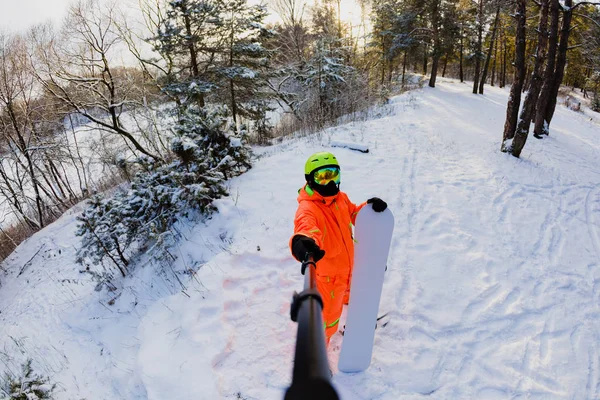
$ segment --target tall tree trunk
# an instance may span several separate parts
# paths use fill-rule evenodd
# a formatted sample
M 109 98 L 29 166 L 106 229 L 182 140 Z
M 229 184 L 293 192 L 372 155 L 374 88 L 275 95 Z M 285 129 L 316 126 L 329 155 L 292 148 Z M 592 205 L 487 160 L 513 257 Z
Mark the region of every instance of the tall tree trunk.
M 436 83 L 438 66 L 440 57 L 439 55 L 434 55 L 432 60 L 432 64 L 431 75 L 429 81 L 428 86 L 434 88 Z
M 423 75 L 425 75 L 427 74 L 428 64 L 428 46 L 426 43 L 424 46 L 424 50 L 423 67 Z
M 546 128 L 544 132 L 547 136 L 549 133 L 549 126 L 554 114 L 557 102 L 557 98 L 560 86 L 563 80 L 568 47 L 568 42 L 570 34 L 573 9 L 573 0 L 565 0 L 564 7 L 562 7 L 563 18 L 562 22 L 562 26 L 560 34 L 560 40 L 557 52 L 555 71 L 551 90 L 549 96 L 547 105 L 544 114 Z
M 444 59 L 442 73 L 442 77 L 445 77 L 449 56 L 448 52 L 447 54 L 446 52 Z
M 26 159 L 28 172 L 34 189 L 36 205 L 38 216 L 38 221 L 40 228 L 44 227 L 43 201 L 42 201 L 39 190 L 39 183 L 35 173 L 34 164 L 31 155 L 31 153 L 19 128 L 18 119 L 13 108 L 13 104 L 10 100 L 6 105 L 6 110 L 7 110 L 17 138 L 16 144 L 20 151 Z
M 236 101 L 234 83 L 233 79 L 229 79 L 230 92 L 231 100 L 231 109 L 234 128 L 234 132 L 238 132 L 237 122 L 238 124 L 237 117 L 237 105 Z M 229 67 L 233 67 L 233 59 L 234 37 L 234 24 L 233 22 L 235 17 L 232 12 L 231 18 L 232 22 L 231 23 L 230 39 L 229 48 Z
M 405 49 L 403 59 L 402 79 L 402 86 L 404 86 L 405 80 L 405 75 L 407 64 L 407 52 Z
M 433 88 L 435 85 L 437 77 L 437 73 L 439 62 L 441 55 L 441 44 L 439 34 L 439 1 L 434 1 L 432 4 L 432 8 L 431 13 L 432 17 L 433 37 L 434 44 L 432 58 L 432 65 L 431 74 L 428 85 Z
M 476 58 L 474 75 L 473 94 L 478 94 L 479 77 L 480 73 L 481 57 L 482 53 L 483 29 L 483 0 L 479 0 L 478 24 L 477 29 L 477 35 L 478 33 L 477 41 L 477 45 L 475 55 Z
M 534 108 L 538 98 L 542 83 L 543 66 L 545 61 L 548 38 L 548 14 L 549 0 L 541 0 L 541 5 L 539 22 L 538 27 L 538 44 L 536 52 L 535 61 L 530 81 L 530 86 L 525 98 L 512 146 L 512 155 L 519 158 L 527 139 L 531 122 L 534 116 Z
M 495 42 L 494 49 L 493 61 L 491 75 L 491 79 L 490 86 L 494 86 L 496 76 L 497 60 L 498 48 L 500 40 L 497 39 Z
M 588 67 L 587 69 L 586 67 L 585 81 L 583 89 L 583 95 L 584 99 L 588 98 L 588 86 L 590 81 L 592 69 Z
M 341 0 L 337 0 L 337 4 L 338 18 L 338 39 L 343 39 L 342 32 L 341 12 Z
M 507 62 L 507 56 L 506 33 L 504 29 L 502 29 L 502 38 L 503 36 L 502 46 L 503 50 L 502 51 L 502 65 L 501 80 L 500 87 L 503 88 L 506 86 L 506 82 Z
M 525 68 L 525 79 L 522 88 L 522 92 L 524 93 L 528 90 L 529 84 L 529 69 L 526 61 Z
M 5 198 L 12 203 L 13 209 L 16 213 L 22 217 L 23 221 L 28 225 L 31 230 L 36 231 L 41 228 L 38 222 L 33 220 L 29 217 L 27 215 L 25 210 L 23 210 L 22 203 L 19 199 L 18 195 L 10 182 L 10 180 L 4 170 L 3 166 L 0 165 L 0 175 L 6 186 L 8 191 L 10 192 L 10 197 L 3 192 Z
M 524 80 L 525 70 L 526 31 L 526 0 L 515 0 L 516 5 L 515 16 L 516 21 L 515 54 L 515 63 L 514 78 L 509 97 L 507 107 L 506 118 L 503 135 L 503 140 L 501 148 L 502 152 L 508 152 L 512 151 L 512 143 L 510 143 L 514 137 L 516 128 L 518 115 L 521 99 L 521 92 Z
M 381 66 L 381 85 L 384 85 L 385 81 L 386 63 L 386 59 L 387 59 L 386 55 L 387 53 L 385 37 L 382 41 L 382 45 Z
M 484 94 L 484 85 L 486 81 L 490 62 L 495 42 L 496 33 L 498 25 L 500 12 L 500 7 L 498 7 L 496 13 L 494 24 L 491 35 L 490 41 L 490 45 L 488 51 L 481 78 L 479 85 L 479 94 Z
M 389 59 L 391 60 L 388 60 L 388 71 L 387 78 L 388 84 L 391 84 L 394 67 L 393 59 Z
M 198 64 L 198 57 L 196 49 L 192 40 L 191 39 L 193 36 L 191 28 L 191 23 L 190 18 L 185 7 L 184 8 L 184 23 L 187 37 L 190 38 L 187 45 L 190 57 L 190 60 L 192 75 L 194 78 L 198 78 L 200 76 Z M 197 99 L 199 107 L 204 107 L 205 105 L 204 94 L 199 94 Z
M 459 74 L 460 82 L 464 82 L 463 57 L 464 55 L 464 47 L 463 43 L 464 37 L 463 32 L 461 26 L 460 37 L 460 43 L 459 54 L 460 52 L 459 61 Z
M 545 119 L 545 111 L 548 104 L 552 89 L 558 40 L 559 18 L 559 9 L 560 7 L 559 0 L 550 0 L 549 14 L 550 14 L 549 42 L 548 47 L 547 63 L 544 75 L 544 81 L 537 101 L 534 131 L 534 137 L 538 138 L 542 138 L 541 134 L 547 134 L 547 130 L 548 126 Z

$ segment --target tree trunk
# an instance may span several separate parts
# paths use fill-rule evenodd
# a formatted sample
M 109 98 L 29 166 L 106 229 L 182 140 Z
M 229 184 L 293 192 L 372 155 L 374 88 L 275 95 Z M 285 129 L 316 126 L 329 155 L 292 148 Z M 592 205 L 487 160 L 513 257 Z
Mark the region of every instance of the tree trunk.
M 515 17 L 516 21 L 515 54 L 515 65 L 514 78 L 510 93 L 508 102 L 501 151 L 506 152 L 512 151 L 512 143 L 510 143 L 514 137 L 516 128 L 518 115 L 521 99 L 521 92 L 523 84 L 525 72 L 526 29 L 526 0 L 516 0 L 516 4 Z
M 342 39 L 343 38 L 342 33 L 341 11 L 341 0 L 337 0 L 337 5 L 338 27 L 338 39 Z
M 477 45 L 475 55 L 476 60 L 475 67 L 474 76 L 473 93 L 476 94 L 478 93 L 479 77 L 480 73 L 481 57 L 482 50 L 483 30 L 483 0 L 479 0 L 478 24 L 477 29 L 478 34 L 477 41 Z
M 428 86 L 434 88 L 436 83 L 438 66 L 441 55 L 441 44 L 439 34 L 439 1 L 434 1 L 432 5 L 431 15 L 432 15 L 433 38 L 434 44 L 432 58 L 432 65 L 431 74 Z
M 27 161 L 27 167 L 31 180 L 34 189 L 36 205 L 38 216 L 38 221 L 40 228 L 44 228 L 44 220 L 42 208 L 43 208 L 43 202 L 40 195 L 39 188 L 39 184 L 34 169 L 32 157 L 27 145 L 20 131 L 17 117 L 14 111 L 12 102 L 9 101 L 6 105 L 6 110 L 7 110 L 17 137 L 16 145 Z
M 548 12 L 549 0 L 541 0 L 541 5 L 539 22 L 538 27 L 538 44 L 536 52 L 535 61 L 530 81 L 530 86 L 525 98 L 512 146 L 512 156 L 519 157 L 527 139 L 530 128 L 530 125 L 534 115 L 534 108 L 538 98 L 542 83 L 543 68 L 546 56 L 546 51 L 548 39 Z
M 424 50 L 423 67 L 423 75 L 425 75 L 427 74 L 428 64 L 428 49 L 427 51 L 428 46 L 426 43 L 424 46 Z
M 494 86 L 496 75 L 497 60 L 498 48 L 498 44 L 501 40 L 496 39 L 494 47 L 493 64 L 492 63 L 491 79 L 490 86 Z
M 549 8 L 550 20 L 548 52 L 547 58 L 548 60 L 544 74 L 544 81 L 537 101 L 534 131 L 534 137 L 540 139 L 542 134 L 547 134 L 547 130 L 548 126 L 545 119 L 545 111 L 549 101 L 553 81 L 556 57 L 558 38 L 559 16 L 559 11 L 560 5 L 558 0 L 550 0 L 550 6 Z
M 431 74 L 429 81 L 428 86 L 434 88 L 435 86 L 436 81 L 437 77 L 437 73 L 440 55 L 435 55 L 433 56 Z
M 494 24 L 491 35 L 490 41 L 490 45 L 488 51 L 481 78 L 479 85 L 479 94 L 484 94 L 484 85 L 486 81 L 490 62 L 495 42 L 495 38 L 499 20 L 500 11 L 500 7 L 498 7 L 496 13 Z
M 563 17 L 562 26 L 560 34 L 560 40 L 557 52 L 555 71 L 551 89 L 548 100 L 548 103 L 544 112 L 545 124 L 546 128 L 544 132 L 547 136 L 549 133 L 549 126 L 556 108 L 558 92 L 564 76 L 564 71 L 566 64 L 566 59 L 568 47 L 568 43 L 571 27 L 573 0 L 565 0 L 565 4 L 562 8 Z
M 444 58 L 442 73 L 442 77 L 445 77 L 449 56 L 449 55 L 447 52 Z
M 502 45 L 503 43 L 502 65 L 501 80 L 500 87 L 503 88 L 506 86 L 506 82 L 507 62 L 507 54 L 506 37 L 506 33 L 504 29 L 502 30 L 503 36 L 502 34 L 503 38 Z
M 405 80 L 405 75 L 407 64 L 407 52 L 405 49 L 403 59 L 402 79 L 402 86 L 404 86 Z
M 386 60 L 386 52 L 387 52 L 385 39 L 383 39 L 382 42 L 382 49 L 381 64 L 382 62 L 381 71 L 381 85 L 384 85 L 385 83 Z
M 460 52 L 459 61 L 459 74 L 460 82 L 464 82 L 463 57 L 464 50 L 463 39 L 464 39 L 462 29 L 461 27 L 460 38 L 460 45 L 459 54 Z
M 0 174 L 7 188 L 10 193 L 10 197 L 3 193 L 6 199 L 11 202 L 13 210 L 21 216 L 23 220 L 28 225 L 31 230 L 36 231 L 41 228 L 37 221 L 32 220 L 31 218 L 27 216 L 25 211 L 23 210 L 21 201 L 19 201 L 18 195 L 15 190 L 12 186 L 9 179 L 7 175 L 4 171 L 3 166 L 0 165 Z
M 186 32 L 187 37 L 190 38 L 187 45 L 190 57 L 190 65 L 193 77 L 197 79 L 200 75 L 198 65 L 198 59 L 197 52 L 194 45 L 193 41 L 190 39 L 193 37 L 191 29 L 191 23 L 190 18 L 184 6 L 184 21 Z M 197 101 L 200 107 L 205 107 L 204 95 L 199 93 Z
M 231 100 L 231 109 L 234 128 L 234 132 L 238 132 L 237 121 L 237 107 L 235 95 L 234 83 L 233 79 L 229 79 L 229 85 Z M 232 21 L 230 35 L 229 52 L 229 67 L 233 67 L 233 59 L 234 37 L 234 25 Z M 233 14 L 231 17 L 233 22 L 234 16 Z
M 527 64 L 527 62 L 526 61 L 525 70 L 525 79 L 523 84 L 522 91 L 524 93 L 528 90 L 529 84 L 529 72 Z
M 586 68 L 586 72 L 585 77 L 586 77 L 584 86 L 583 91 L 583 95 L 584 99 L 589 98 L 588 91 L 588 86 L 590 81 L 592 70 L 590 67 Z

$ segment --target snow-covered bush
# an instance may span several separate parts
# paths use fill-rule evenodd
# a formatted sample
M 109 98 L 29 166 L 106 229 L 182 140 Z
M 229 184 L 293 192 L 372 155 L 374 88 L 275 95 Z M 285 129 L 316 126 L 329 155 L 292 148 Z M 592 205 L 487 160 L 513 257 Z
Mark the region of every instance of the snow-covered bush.
M 49 383 L 49 379 L 33 373 L 32 364 L 32 360 L 28 360 L 22 367 L 21 375 L 15 376 L 7 373 L 0 382 L 0 400 L 34 400 L 53 399 L 52 395 L 57 385 Z
M 174 241 L 170 229 L 179 218 L 188 216 L 190 210 L 194 210 L 204 214 L 214 211 L 212 201 L 226 195 L 224 181 L 230 177 L 238 175 L 250 168 L 250 152 L 245 143 L 244 137 L 227 132 L 227 122 L 219 108 L 211 111 L 191 107 L 179 112 L 179 118 L 174 130 L 175 136 L 172 142 L 172 151 L 177 157 L 168 163 L 159 164 L 146 158 L 138 161 L 142 168 L 132 180 L 130 188 L 116 191 L 111 197 L 94 196 L 89 203 L 89 207 L 78 217 L 79 223 L 77 235 L 82 237 L 81 247 L 78 252 L 78 261 L 89 266 L 101 264 L 107 259 L 110 265 L 117 268 L 124 277 L 131 259 L 138 251 L 147 249 L 159 259 Z
M 196 162 L 206 162 L 208 170 L 214 169 L 222 173 L 226 179 L 244 172 L 250 168 L 250 150 L 246 143 L 245 131 L 241 130 L 237 135 L 234 131 L 234 127 L 229 125 L 227 115 L 227 109 L 222 106 L 209 109 L 190 106 L 178 110 L 179 116 L 175 130 L 175 137 L 170 148 L 186 166 L 192 159 Z

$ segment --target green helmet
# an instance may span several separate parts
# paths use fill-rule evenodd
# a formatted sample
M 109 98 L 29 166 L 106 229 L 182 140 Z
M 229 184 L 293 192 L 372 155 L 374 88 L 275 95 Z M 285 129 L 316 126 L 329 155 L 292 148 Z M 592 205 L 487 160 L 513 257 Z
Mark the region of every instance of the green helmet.
M 336 158 L 332 153 L 328 152 L 319 152 L 310 156 L 306 162 L 305 167 L 305 175 L 307 176 L 311 174 L 315 170 L 322 167 L 327 166 L 335 166 L 339 167 L 339 164 Z

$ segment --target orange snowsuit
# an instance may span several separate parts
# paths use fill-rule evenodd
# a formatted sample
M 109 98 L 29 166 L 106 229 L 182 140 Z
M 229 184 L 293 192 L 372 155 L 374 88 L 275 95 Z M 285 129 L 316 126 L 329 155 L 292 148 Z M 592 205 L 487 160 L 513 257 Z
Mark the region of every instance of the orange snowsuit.
M 353 228 L 356 216 L 365 203 L 358 206 L 352 203 L 346 194 L 340 191 L 336 196 L 323 197 L 306 185 L 299 192 L 298 201 L 299 205 L 294 220 L 294 235 L 302 235 L 312 238 L 321 249 L 325 251 L 324 257 L 317 262 L 316 274 L 317 288 L 320 293 L 324 303 L 323 316 L 327 343 L 336 331 L 343 307 L 348 301 L 351 277 L 354 259 L 354 249 Z

